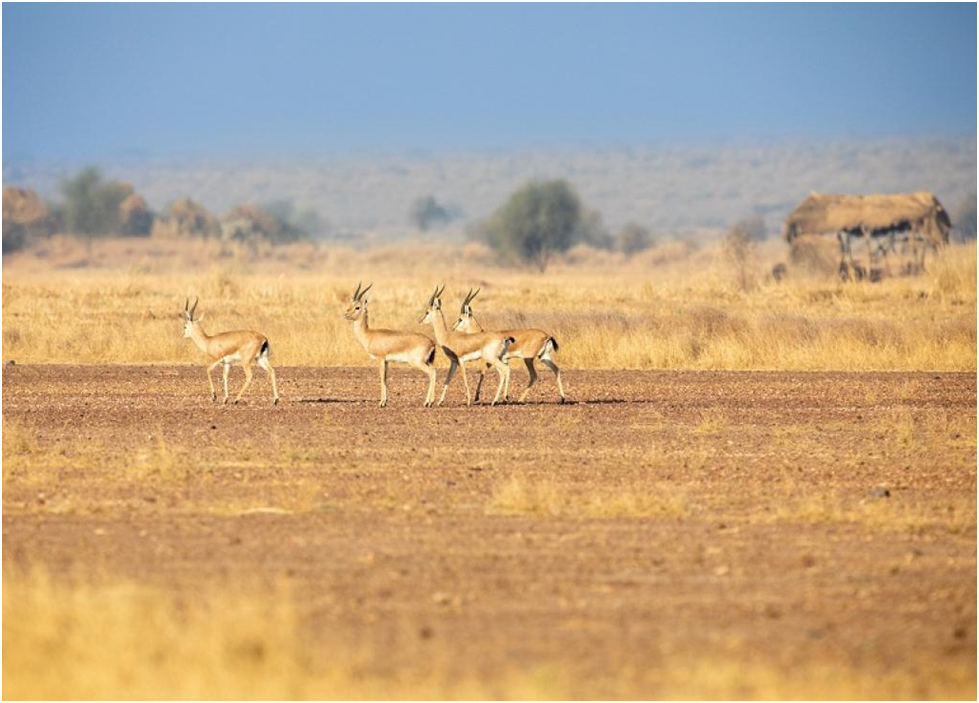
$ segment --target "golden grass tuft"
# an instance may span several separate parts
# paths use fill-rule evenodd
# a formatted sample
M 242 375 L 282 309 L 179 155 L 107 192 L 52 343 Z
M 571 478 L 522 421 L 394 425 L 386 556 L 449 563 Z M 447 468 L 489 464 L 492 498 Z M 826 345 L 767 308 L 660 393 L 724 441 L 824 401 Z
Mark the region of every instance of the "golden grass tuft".
M 618 487 L 597 492 L 582 492 L 546 479 L 532 479 L 514 475 L 495 486 L 485 507 L 485 512 L 490 515 L 511 516 L 556 517 L 572 519 L 606 519 L 639 518 L 679 519 L 688 516 L 692 508 L 684 490 L 673 484 L 661 482 L 648 487 Z
M 310 696 L 302 684 L 313 664 L 299 635 L 295 613 L 288 598 L 272 598 L 260 601 L 233 594 L 216 599 L 204 597 L 181 601 L 128 583 L 62 585 L 40 572 L 25 576 L 5 573 L 3 595 L 3 640 L 10 645 L 3 648 L 4 694 L 12 698 L 132 699 L 287 698 Z M 344 674 L 324 671 L 320 683 L 328 685 L 333 677 Z
M 27 471 L 34 465 L 33 460 L 39 451 L 39 445 L 36 429 L 30 424 L 20 421 L 10 420 L 4 417 L 2 423 L 2 463 L 3 467 L 2 476 L 3 484 L 6 485 L 9 479 L 19 471 Z
M 727 429 L 730 425 L 730 421 L 727 415 L 722 411 L 715 408 L 708 408 L 701 411 L 700 416 L 700 420 L 693 431 L 699 434 L 710 435 L 719 433 Z
M 831 523 L 857 523 L 877 530 L 917 532 L 934 528 L 964 534 L 976 529 L 977 513 L 974 499 L 947 499 L 941 502 L 917 499 L 901 492 L 893 491 L 890 497 L 874 497 L 870 494 L 861 497 L 819 494 L 796 497 L 783 497 L 774 511 L 777 520 L 812 524 Z

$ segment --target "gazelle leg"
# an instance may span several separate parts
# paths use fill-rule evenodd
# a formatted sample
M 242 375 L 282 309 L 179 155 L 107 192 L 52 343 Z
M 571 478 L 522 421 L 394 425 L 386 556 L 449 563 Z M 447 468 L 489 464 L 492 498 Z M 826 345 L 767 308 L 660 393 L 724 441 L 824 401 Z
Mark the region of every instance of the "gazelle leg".
M 273 391 L 273 406 L 279 403 L 279 396 L 277 391 L 276 376 L 274 371 L 267 357 L 263 356 L 258 358 L 258 363 L 268 374 L 271 380 Z
M 529 392 L 537 380 L 537 376 L 533 358 L 525 358 L 524 362 L 528 371 L 529 377 L 528 384 L 524 391 L 517 402 L 523 403 Z
M 459 366 L 458 360 L 454 357 L 450 357 L 450 367 L 446 377 L 441 396 L 437 405 L 441 406 L 445 399 L 448 387 Z
M 243 362 L 242 367 L 245 373 L 245 382 L 237 395 L 234 402 L 236 404 L 240 401 L 242 396 L 249 386 L 251 382 L 253 374 L 250 364 L 244 363 Z
M 436 383 L 437 381 L 437 372 L 433 365 L 426 365 L 421 367 L 429 376 L 429 385 L 424 406 L 426 407 L 430 407 L 434 404 Z
M 222 375 L 223 381 L 223 387 L 224 393 L 223 400 L 224 404 L 227 404 L 229 396 L 228 385 L 228 381 L 230 369 L 230 363 L 225 362 L 223 365 Z
M 508 368 L 503 362 L 497 359 L 494 364 L 493 364 L 497 371 L 499 376 L 499 380 L 497 390 L 492 405 L 495 405 L 499 402 L 501 395 L 505 388 Z
M 511 372 L 511 368 L 508 359 L 504 358 L 505 359 L 501 359 L 502 363 L 506 366 L 506 374 L 503 397 L 504 402 L 509 402 L 509 391 Z
M 562 404 L 566 402 L 566 397 L 562 382 L 560 369 L 557 366 L 553 361 L 547 358 L 542 358 L 541 361 L 555 374 Z
M 466 405 L 470 407 L 472 403 L 471 399 L 471 395 L 466 369 L 464 363 L 460 361 L 459 366 L 463 380 L 466 394 Z
M 425 373 L 429 378 L 428 390 L 422 407 L 429 407 L 433 405 L 434 401 L 437 373 L 434 366 L 423 362 L 413 361 L 408 361 L 409 365 Z
M 382 359 L 380 369 L 381 394 L 380 407 L 385 407 L 387 403 L 387 386 L 388 364 L 387 359 Z
M 213 381 L 212 376 L 212 372 L 214 368 L 218 365 L 222 363 L 220 359 L 219 361 L 215 362 L 207 367 L 207 376 L 210 388 L 211 398 L 212 403 L 216 401 L 216 392 Z
M 473 398 L 473 403 L 478 403 L 480 395 L 480 391 L 482 384 L 484 380 L 485 370 L 480 370 L 476 388 Z M 487 364 L 487 368 L 489 368 L 490 364 Z

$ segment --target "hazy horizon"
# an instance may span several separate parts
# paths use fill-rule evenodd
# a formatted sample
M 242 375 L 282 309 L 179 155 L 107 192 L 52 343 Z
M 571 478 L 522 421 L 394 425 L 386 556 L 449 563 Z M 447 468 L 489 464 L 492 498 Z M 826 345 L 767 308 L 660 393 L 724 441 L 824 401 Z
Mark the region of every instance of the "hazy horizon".
M 314 209 L 330 227 L 319 235 L 340 236 L 372 234 L 385 239 L 412 235 L 408 213 L 415 198 L 430 195 L 459 213 L 459 218 L 440 233 L 449 237 L 463 235 L 467 225 L 491 213 L 515 188 L 532 179 L 565 178 L 579 191 L 585 204 L 600 213 L 606 226 L 614 230 L 629 222 L 640 223 L 658 235 L 704 240 L 748 215 L 761 215 L 772 233 L 779 231 L 784 216 L 810 191 L 863 193 L 932 190 L 952 213 L 976 189 L 976 138 L 939 137 L 848 140 L 782 140 L 687 146 L 678 144 L 599 149 L 514 149 L 508 150 L 268 159 L 254 158 L 223 159 L 131 158 L 98 163 L 106 177 L 129 181 L 154 209 L 162 210 L 170 201 L 190 196 L 220 215 L 236 204 L 287 201 L 299 209 Z M 3 184 L 30 187 L 46 198 L 57 200 L 60 180 L 74 175 L 85 162 L 31 161 L 4 163 Z

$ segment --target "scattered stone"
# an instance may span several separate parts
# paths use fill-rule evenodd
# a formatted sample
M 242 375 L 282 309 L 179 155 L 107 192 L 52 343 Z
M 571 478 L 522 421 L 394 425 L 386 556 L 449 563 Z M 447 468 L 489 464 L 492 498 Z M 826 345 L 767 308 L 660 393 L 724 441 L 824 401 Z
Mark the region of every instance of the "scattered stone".
M 880 499 L 883 498 L 889 498 L 891 494 L 888 488 L 882 487 L 875 487 L 870 493 L 871 497 Z
M 11 367 L 16 365 L 16 361 L 13 359 L 11 359 L 6 362 L 6 365 Z

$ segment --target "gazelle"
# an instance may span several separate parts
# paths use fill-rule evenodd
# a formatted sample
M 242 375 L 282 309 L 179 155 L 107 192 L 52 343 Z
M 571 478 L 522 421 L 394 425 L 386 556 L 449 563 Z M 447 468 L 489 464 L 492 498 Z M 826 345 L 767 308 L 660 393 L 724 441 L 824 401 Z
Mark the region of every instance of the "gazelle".
M 559 346 L 555 337 L 540 329 L 529 328 L 505 330 L 498 333 L 514 339 L 507 349 L 504 359 L 519 358 L 523 360 L 528 370 L 529 383 L 517 402 L 523 402 L 538 378 L 534 363 L 537 358 L 555 374 L 561 403 L 567 402 L 563 387 L 560 370 L 551 357 L 552 353 L 557 351 Z M 471 303 L 481 289 L 470 290 L 462 304 L 459 318 L 452 328 L 468 334 L 483 333 L 483 328 L 475 318 Z M 480 371 L 480 375 L 475 394 L 475 400 L 478 401 L 480 389 L 484 378 L 484 371 Z M 508 396 L 509 384 L 507 384 L 504 397 Z
M 245 382 L 233 402 L 238 403 L 251 382 L 252 376 L 251 364 L 255 362 L 268 373 L 272 384 L 274 405 L 279 402 L 275 373 L 269 361 L 270 348 L 268 338 L 260 333 L 249 331 L 232 331 L 211 335 L 206 334 L 201 325 L 204 315 L 194 318 L 199 299 L 190 307 L 189 298 L 185 300 L 184 321 L 184 337 L 192 340 L 208 359 L 207 376 L 210 388 L 212 402 L 216 402 L 217 396 L 211 373 L 219 364 L 223 365 L 224 404 L 229 401 L 228 378 L 231 365 L 238 361 L 245 371 Z
M 424 334 L 370 328 L 369 323 L 367 291 L 371 288 L 372 283 L 362 290 L 359 282 L 357 288 L 344 315 L 346 319 L 352 321 L 355 338 L 373 359 L 380 359 L 381 396 L 380 406 L 385 407 L 387 403 L 387 369 L 389 361 L 406 363 L 426 373 L 429 377 L 429 386 L 424 403 L 424 407 L 430 407 L 434 402 L 436 379 L 436 371 L 434 367 L 435 352 L 435 343 Z
M 485 332 L 470 334 L 461 334 L 448 329 L 441 308 L 441 295 L 444 290 L 444 284 L 441 290 L 437 287 L 429 300 L 427 309 L 420 322 L 432 324 L 437 342 L 450 361 L 450 366 L 439 402 L 442 406 L 449 385 L 457 370 L 461 369 L 466 392 L 467 405 L 471 405 L 470 391 L 464 362 L 480 359 L 497 370 L 500 378 L 496 394 L 492 404 L 496 404 L 509 380 L 509 368 L 502 360 L 513 339 L 503 333 Z

